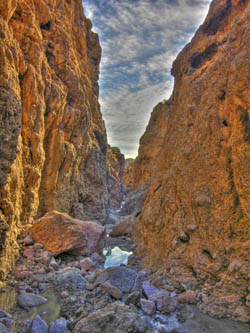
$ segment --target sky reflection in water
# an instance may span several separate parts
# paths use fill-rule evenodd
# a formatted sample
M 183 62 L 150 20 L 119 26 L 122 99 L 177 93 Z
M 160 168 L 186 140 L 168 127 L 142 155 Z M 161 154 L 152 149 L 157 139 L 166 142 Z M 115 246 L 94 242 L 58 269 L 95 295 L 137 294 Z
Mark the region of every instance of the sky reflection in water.
M 121 250 L 119 247 L 114 247 L 112 250 L 111 255 L 106 257 L 106 262 L 105 260 L 104 268 L 119 266 L 121 265 L 119 264 L 124 264 L 126 265 L 128 261 L 128 257 L 133 253 L 131 252 Z M 105 255 L 106 255 L 108 251 L 106 248 L 103 253 Z

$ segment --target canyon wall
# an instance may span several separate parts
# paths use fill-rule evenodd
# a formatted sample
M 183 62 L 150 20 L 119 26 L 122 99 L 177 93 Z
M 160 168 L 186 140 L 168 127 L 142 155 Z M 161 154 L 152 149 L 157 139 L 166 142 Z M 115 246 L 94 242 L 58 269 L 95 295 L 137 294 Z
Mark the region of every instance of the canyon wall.
M 160 102 L 153 110 L 148 124 L 145 132 L 141 138 L 139 144 L 138 155 L 135 160 L 125 168 L 123 175 L 123 181 L 124 185 L 130 189 L 137 190 L 145 185 L 150 178 L 155 174 L 156 163 L 158 156 L 163 144 L 163 139 L 167 130 L 168 122 L 168 116 L 169 114 L 166 110 L 166 105 L 164 102 Z
M 142 138 L 138 156 L 131 172 L 132 178 L 125 181 L 135 188 L 141 186 L 149 176 L 152 180 L 142 214 L 137 221 L 134 232 L 134 239 L 138 246 L 138 254 L 142 255 L 145 263 L 155 269 L 161 268 L 167 278 L 171 279 L 174 284 L 186 289 L 195 289 L 199 291 L 199 308 L 211 315 L 220 317 L 227 316 L 247 322 L 250 317 L 250 292 L 248 283 L 250 275 L 249 257 L 250 247 L 250 104 L 250 2 L 245 0 L 214 0 L 204 23 L 200 27 L 190 43 L 182 50 L 173 64 L 172 71 L 175 81 L 173 93 L 169 100 L 155 108 L 145 134 Z
M 125 158 L 118 147 L 112 147 L 108 144 L 107 155 L 108 177 L 107 183 L 109 194 L 109 208 L 114 209 L 118 209 L 122 200 L 123 196 L 123 190 L 122 177 L 125 164 Z
M 101 221 L 105 219 L 108 201 L 106 153 L 107 149 L 106 133 L 98 102 L 98 80 L 101 49 L 97 35 L 91 31 L 92 27 L 91 23 L 84 15 L 81 0 L 8 0 L 0 2 L 0 174 L 0 278 L 4 278 L 8 270 L 14 265 L 18 252 L 17 236 L 28 224 L 32 223 L 34 217 L 38 217 L 53 209 L 68 213 L 72 216 L 81 219 L 95 219 Z

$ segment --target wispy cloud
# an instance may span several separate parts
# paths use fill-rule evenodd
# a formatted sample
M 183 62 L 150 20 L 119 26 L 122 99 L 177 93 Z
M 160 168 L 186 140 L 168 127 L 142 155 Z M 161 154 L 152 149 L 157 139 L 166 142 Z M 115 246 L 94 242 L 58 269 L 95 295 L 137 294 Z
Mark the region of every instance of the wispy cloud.
M 108 138 L 111 145 L 119 146 L 127 157 L 136 155 L 140 136 L 144 133 L 152 107 L 164 98 L 168 98 L 171 92 L 173 80 L 170 75 L 170 70 L 172 63 L 180 49 L 188 42 L 199 25 L 203 20 L 207 12 L 210 0 L 108 0 L 84 0 L 83 5 L 87 15 L 91 18 L 94 25 L 94 30 L 99 34 L 103 51 L 101 66 L 100 87 L 101 94 L 100 102 L 108 133 Z

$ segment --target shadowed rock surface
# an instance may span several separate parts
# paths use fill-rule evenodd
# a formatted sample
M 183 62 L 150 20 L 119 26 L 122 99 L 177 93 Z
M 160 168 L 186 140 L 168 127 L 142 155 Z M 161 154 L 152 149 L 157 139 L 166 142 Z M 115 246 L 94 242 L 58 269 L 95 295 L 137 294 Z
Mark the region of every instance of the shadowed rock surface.
M 109 194 L 109 208 L 114 209 L 118 209 L 122 200 L 123 196 L 123 190 L 122 177 L 125 164 L 125 158 L 123 154 L 121 153 L 119 148 L 108 145 L 107 154 L 108 175 L 108 179 L 107 183 Z

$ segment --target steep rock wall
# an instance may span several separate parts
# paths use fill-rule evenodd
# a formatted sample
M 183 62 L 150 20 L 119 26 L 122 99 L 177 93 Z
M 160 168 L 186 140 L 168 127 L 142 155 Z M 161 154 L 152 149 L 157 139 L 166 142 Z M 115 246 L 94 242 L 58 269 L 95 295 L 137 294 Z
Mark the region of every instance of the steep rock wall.
M 97 35 L 91 31 L 91 22 L 85 18 L 81 0 L 42 0 L 38 1 L 28 0 L 8 0 L 0 2 L 0 155 L 0 277 L 3 278 L 10 267 L 12 267 L 18 254 L 17 236 L 26 225 L 31 223 L 34 217 L 40 216 L 53 209 L 68 213 L 74 217 L 82 219 L 94 219 L 103 220 L 106 214 L 107 196 L 107 188 L 106 183 L 107 175 L 106 156 L 107 144 L 105 126 L 99 109 L 98 98 L 98 80 L 101 51 Z
M 153 110 L 151 114 L 150 120 L 145 132 L 141 138 L 139 146 L 138 155 L 133 163 L 130 164 L 125 168 L 123 176 L 123 182 L 125 186 L 133 190 L 137 190 L 146 184 L 149 179 L 154 175 L 156 167 L 157 158 L 161 149 L 162 149 L 163 139 L 166 133 L 168 124 L 168 117 L 169 113 L 166 110 L 166 105 L 164 102 L 160 102 Z
M 125 163 L 125 158 L 118 147 L 112 147 L 108 144 L 107 155 L 108 174 L 108 178 L 107 182 L 109 194 L 109 207 L 112 209 L 118 209 L 122 200 L 123 196 L 123 188 L 122 179 Z
M 192 40 L 181 52 L 173 64 L 172 73 L 176 79 L 172 97 L 157 112 L 166 114 L 166 131 L 157 147 L 150 145 L 150 137 L 146 142 L 142 141 L 145 147 L 140 147 L 140 153 L 137 160 L 142 160 L 145 155 L 153 156 L 152 150 L 156 150 L 155 156 L 146 169 L 143 163 L 137 164 L 135 172 L 152 176 L 152 183 L 141 215 L 135 226 L 134 238 L 138 246 L 138 252 L 144 257 L 145 263 L 156 269 L 164 267 L 165 275 L 178 285 L 200 290 L 199 307 L 211 315 L 220 317 L 227 316 L 244 321 L 248 321 L 250 300 L 248 282 L 250 271 L 249 263 L 250 235 L 250 124 L 249 120 L 250 104 L 250 1 L 230 0 L 213 0 L 207 18 Z M 156 132 L 160 125 L 157 121 L 153 125 L 152 118 L 163 118 L 153 113 L 150 123 L 144 137 L 145 138 Z M 134 177 L 136 186 L 141 184 Z

